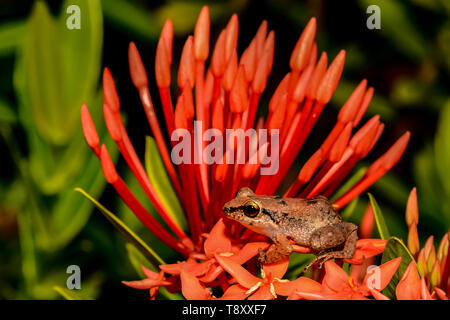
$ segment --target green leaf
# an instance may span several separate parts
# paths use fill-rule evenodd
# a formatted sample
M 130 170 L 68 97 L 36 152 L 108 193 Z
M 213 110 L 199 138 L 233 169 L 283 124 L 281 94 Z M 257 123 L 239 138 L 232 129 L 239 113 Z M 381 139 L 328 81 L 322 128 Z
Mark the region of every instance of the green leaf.
M 152 184 L 157 194 L 173 219 L 183 230 L 187 230 L 187 224 L 186 217 L 181 206 L 178 198 L 173 188 L 160 155 L 159 150 L 155 141 L 152 137 L 147 136 L 146 139 L 145 164 L 147 173 Z
M 141 278 L 145 278 L 145 276 L 143 272 L 141 267 L 144 266 L 148 269 L 158 273 L 158 269 L 145 258 L 145 257 L 136 247 L 129 243 L 126 243 L 125 246 L 128 256 L 132 265 L 137 273 Z
M 65 23 L 67 16 L 66 12 L 62 11 L 58 19 L 52 16 L 44 1 L 36 1 L 30 17 L 27 22 L 25 35 L 18 51 L 14 74 L 14 83 L 20 103 L 20 113 L 27 125 L 31 128 L 46 142 L 56 146 L 64 146 L 72 141 L 75 132 L 80 131 L 79 118 L 79 112 L 82 102 L 90 104 L 96 95 L 101 64 L 101 52 L 103 35 L 102 20 L 102 14 L 99 0 L 76 0 L 69 3 L 79 5 L 81 9 L 81 29 L 68 30 Z
M 20 42 L 20 39 L 22 39 L 25 31 L 25 23 L 22 21 L 13 21 L 11 22 L 3 23 L 0 27 L 0 56 L 5 56 L 11 54 L 13 54 Z
M 59 249 L 65 246 L 69 241 L 73 239 L 86 224 L 92 211 L 92 204 L 85 201 L 81 201 L 78 193 L 73 192 L 72 187 L 65 190 L 59 194 L 56 203 L 52 206 L 51 215 L 48 223 L 53 235 L 51 250 Z M 101 166 L 96 156 L 93 152 L 85 163 L 85 169 L 82 171 L 71 185 L 82 188 L 94 197 L 99 197 L 106 184 Z M 115 161 L 118 156 L 118 152 L 117 148 L 109 148 L 112 160 Z M 107 146 L 111 145 L 112 141 L 108 141 Z M 104 137 L 103 141 L 107 140 Z
M 126 250 L 131 263 L 139 276 L 142 278 L 146 278 L 143 272 L 141 267 L 142 265 L 151 270 L 155 272 L 159 272 L 159 270 L 142 255 L 142 253 L 129 243 L 125 244 Z M 177 293 L 173 294 L 168 292 L 164 287 L 161 287 L 159 291 L 160 294 L 167 299 L 172 300 L 183 300 L 183 297 Z
M 12 111 L 12 106 L 11 106 L 5 101 L 1 99 L 0 100 L 0 123 L 15 123 L 17 120 L 17 118 L 13 110 Z
M 147 258 L 149 262 L 156 265 L 165 264 L 165 263 L 154 250 L 153 250 L 137 235 L 115 215 L 107 209 L 91 196 L 87 192 L 80 188 L 74 189 L 82 194 L 94 204 L 117 230 L 132 244 Z
M 357 205 L 358 205 L 359 197 L 357 197 L 351 201 L 340 213 L 341 217 L 345 220 L 348 220 L 355 214 Z
M 379 206 L 374 197 L 369 193 L 368 195 L 369 195 L 370 202 L 372 206 L 376 223 L 378 231 L 380 235 L 381 239 L 387 240 L 390 236 L 389 231 L 386 225 L 383 215 Z
M 53 286 L 54 290 L 56 291 L 67 300 L 95 300 L 91 298 L 82 294 L 77 290 L 70 290 L 66 288 L 63 288 L 59 286 Z
M 385 263 L 398 257 L 401 257 L 401 262 L 396 272 L 387 286 L 383 291 L 384 295 L 391 299 L 395 299 L 395 290 L 406 269 L 409 265 L 414 259 L 412 255 L 405 245 L 404 245 L 403 241 L 395 237 L 391 237 L 387 243 L 383 254 L 381 263 Z
M 31 111 L 39 133 L 54 144 L 60 145 L 66 142 L 69 137 L 66 133 L 71 133 L 67 124 L 67 120 L 71 117 L 67 117 L 64 106 L 68 105 L 64 98 L 64 80 L 62 59 L 63 55 L 60 45 L 57 25 L 44 1 L 36 1 L 27 24 L 27 30 L 24 39 L 24 44 L 22 50 L 24 57 L 26 80 L 26 94 L 29 98 Z
M 100 0 L 66 0 L 61 8 L 66 8 L 72 5 L 79 5 L 81 14 L 80 19 L 80 29 L 69 30 L 66 26 L 66 20 L 69 15 L 63 10 L 60 14 L 58 22 L 58 30 L 60 34 L 61 46 L 64 57 L 63 61 L 64 65 L 64 73 L 66 93 L 65 98 L 68 104 L 66 108 L 78 128 L 79 126 L 79 111 L 80 107 L 83 102 L 89 103 L 89 99 L 96 95 L 101 69 L 101 64 L 103 40 L 103 20 L 102 9 Z

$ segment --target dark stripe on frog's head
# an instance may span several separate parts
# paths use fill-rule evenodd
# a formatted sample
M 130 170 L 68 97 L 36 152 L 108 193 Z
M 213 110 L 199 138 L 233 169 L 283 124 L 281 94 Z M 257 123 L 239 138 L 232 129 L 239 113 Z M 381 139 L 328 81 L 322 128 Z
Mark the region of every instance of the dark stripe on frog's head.
M 278 223 L 277 222 L 275 218 L 276 213 L 273 211 L 267 209 L 263 209 L 263 213 L 267 215 L 274 223 Z

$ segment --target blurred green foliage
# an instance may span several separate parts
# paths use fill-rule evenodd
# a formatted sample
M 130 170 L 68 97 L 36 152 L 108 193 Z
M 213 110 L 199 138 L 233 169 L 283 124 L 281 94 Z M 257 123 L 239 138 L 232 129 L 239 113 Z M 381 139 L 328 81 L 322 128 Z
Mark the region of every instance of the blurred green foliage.
M 82 17 L 83 29 L 75 34 L 66 28 L 66 14 L 53 17 L 44 1 L 36 1 L 26 22 L 21 27 L 11 23 L 6 26 L 10 34 L 21 33 L 16 44 L 13 80 L 17 104 L 15 112 L 6 107 L 3 117 L 10 123 L 17 120 L 24 132 L 27 149 L 26 156 L 22 153 L 9 125 L 2 126 L 2 132 L 18 172 L 16 183 L 23 193 L 21 201 L 4 203 L 3 206 L 14 206 L 17 216 L 22 268 L 23 290 L 19 291 L 18 297 L 43 299 L 54 298 L 56 293 L 51 287 L 67 277 L 64 268 L 57 264 L 52 268 L 54 260 L 58 261 L 58 251 L 66 247 L 85 225 L 93 208 L 72 190 L 77 186 L 85 188 L 96 196 L 100 196 L 105 184 L 98 161 L 86 146 L 80 126 L 79 110 L 82 102 L 96 107 L 92 117 L 100 122 L 101 116 L 101 92 L 98 87 L 101 64 L 103 29 L 102 11 L 100 1 L 66 1 L 63 6 L 76 3 L 85 13 Z M 98 280 L 92 279 L 92 289 L 87 281 L 86 290 L 95 293 Z M 100 125 L 99 135 L 104 135 L 105 129 Z
M 144 139 L 149 131 L 141 113 L 139 100 L 129 78 L 126 53 L 129 41 L 136 41 L 151 76 L 153 69 L 155 45 L 165 19 L 172 18 L 175 34 L 174 61 L 177 61 L 186 34 L 192 33 L 198 12 L 205 3 L 210 5 L 213 41 L 232 13 L 238 12 L 240 24 L 240 49 L 247 45 L 262 20 L 266 19 L 276 34 L 275 62 L 267 92 L 272 93 L 276 83 L 287 70 L 287 61 L 299 34 L 311 15 L 318 18 L 317 48 L 332 57 L 342 48 L 347 50 L 345 72 L 324 118 L 324 126 L 333 123 L 335 114 L 358 83 L 365 77 L 376 90 L 367 115 L 379 114 L 387 126 L 380 142 L 368 159 L 374 160 L 406 129 L 412 132 L 411 143 L 401 162 L 371 189 L 382 211 L 389 234 L 405 239 L 407 233 L 404 217 L 407 196 L 412 186 L 417 186 L 420 209 L 419 233 L 422 242 L 429 233 L 439 238 L 450 227 L 450 5 L 448 0 L 360 0 L 355 2 L 274 0 L 190 1 L 99 0 L 35 1 L 25 7 L 12 0 L 5 0 L 0 16 L 0 120 L 2 159 L 0 189 L 0 299 L 106 298 L 123 295 L 138 299 L 147 297 L 145 293 L 128 289 L 119 282 L 143 277 L 139 265 L 145 261 L 144 253 L 124 241 L 98 211 L 90 218 L 94 205 L 73 189 L 77 186 L 102 203 L 139 237 L 167 261 L 175 261 L 177 256 L 147 231 L 130 211 L 106 185 L 99 163 L 83 139 L 79 114 L 81 104 L 86 101 L 102 141 L 110 145 L 102 118 L 102 94 L 99 83 L 102 67 L 109 66 L 115 78 L 131 137 L 146 164 L 151 181 L 161 189 L 166 189 L 167 179 L 158 168 L 161 164 L 152 139 Z M 82 290 L 75 293 L 65 289 L 66 267 L 77 263 L 82 269 Z M 120 159 L 118 168 L 128 185 L 151 213 L 156 214 L 144 193 Z M 345 218 L 358 223 L 369 201 L 368 195 L 362 195 L 343 212 Z M 81 30 L 68 30 L 65 26 L 67 16 L 65 9 L 70 3 L 79 5 L 82 13 Z M 374 4 L 381 8 L 381 30 L 366 29 L 367 6 Z M 163 193 L 172 213 L 183 223 L 182 209 L 172 193 Z M 321 141 L 321 135 L 312 136 L 306 147 L 311 152 Z M 309 258 L 297 256 L 298 262 L 289 270 L 293 275 Z M 270 94 L 262 95 L 262 110 L 267 105 Z M 109 152 L 117 160 L 116 147 L 109 147 Z

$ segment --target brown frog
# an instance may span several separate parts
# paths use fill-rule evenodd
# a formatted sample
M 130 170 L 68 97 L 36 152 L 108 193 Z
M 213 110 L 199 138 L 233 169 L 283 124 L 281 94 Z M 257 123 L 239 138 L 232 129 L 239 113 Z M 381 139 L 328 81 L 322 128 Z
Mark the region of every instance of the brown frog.
M 243 188 L 237 192 L 235 198 L 224 205 L 223 210 L 226 216 L 239 222 L 247 228 L 271 238 L 273 243 L 265 253 L 260 249 L 259 262 L 264 263 L 273 263 L 289 255 L 292 251 L 292 246 L 290 240 L 301 246 L 309 247 L 316 258 L 307 266 L 305 270 L 318 260 L 322 260 L 320 266 L 327 260 L 333 258 L 352 258 L 357 240 L 357 226 L 351 223 L 343 221 L 338 213 L 329 201 L 323 196 L 308 199 L 292 198 L 283 198 L 279 196 L 272 196 L 256 195 L 250 188 Z

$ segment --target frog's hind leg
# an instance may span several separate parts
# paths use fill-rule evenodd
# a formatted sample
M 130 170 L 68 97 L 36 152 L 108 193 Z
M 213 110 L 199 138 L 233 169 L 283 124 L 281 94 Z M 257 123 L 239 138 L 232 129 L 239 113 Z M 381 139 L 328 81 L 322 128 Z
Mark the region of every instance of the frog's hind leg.
M 280 260 L 290 255 L 292 251 L 292 246 L 288 238 L 282 234 L 278 234 L 275 239 L 272 240 L 276 243 L 273 243 L 265 253 L 260 247 L 259 252 L 259 261 L 264 264 L 269 264 Z
M 321 260 L 319 267 L 320 269 L 327 260 L 334 258 L 348 259 L 352 258 L 356 247 L 356 243 L 358 239 L 357 232 L 357 226 L 351 223 L 343 222 L 340 226 L 344 227 L 342 228 L 334 229 L 333 238 L 336 239 L 340 239 L 342 236 L 347 237 L 343 239 L 344 245 L 342 250 L 321 252 L 317 255 L 317 257 L 306 266 L 303 272 L 305 272 L 316 262 Z M 329 236 L 329 231 L 326 226 L 325 228 L 319 229 L 319 234 L 315 236 L 320 238 L 324 236 L 324 233 Z M 334 247 L 328 248 L 324 247 L 324 243 L 329 243 L 331 247 L 332 242 L 330 241 L 327 242 L 326 236 L 323 242 L 322 240 L 322 249 L 328 250 Z

